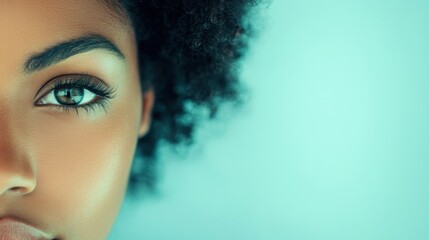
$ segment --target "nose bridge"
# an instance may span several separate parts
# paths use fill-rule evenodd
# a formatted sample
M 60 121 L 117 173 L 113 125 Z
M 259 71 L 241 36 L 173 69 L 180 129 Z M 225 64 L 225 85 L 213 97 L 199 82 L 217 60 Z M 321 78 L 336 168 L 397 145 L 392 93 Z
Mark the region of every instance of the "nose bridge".
M 35 167 L 25 144 L 25 139 L 21 139 L 18 134 L 19 126 L 16 124 L 18 119 L 13 119 L 11 108 L 2 100 L 0 100 L 0 197 L 7 192 L 18 192 L 22 194 L 26 194 L 34 190 L 37 181 Z

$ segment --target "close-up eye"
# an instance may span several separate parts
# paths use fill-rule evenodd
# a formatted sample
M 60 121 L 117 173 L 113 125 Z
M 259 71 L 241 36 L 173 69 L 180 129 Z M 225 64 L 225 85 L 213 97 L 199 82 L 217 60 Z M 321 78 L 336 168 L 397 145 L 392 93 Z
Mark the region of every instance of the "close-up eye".
M 75 110 L 78 115 L 78 109 L 83 109 L 88 112 L 90 110 L 97 111 L 97 107 L 101 107 L 106 113 L 106 108 L 108 105 L 108 100 L 114 97 L 112 95 L 116 90 L 107 86 L 99 80 L 93 77 L 86 75 L 65 75 L 60 77 L 61 78 L 52 85 L 54 85 L 49 91 L 36 101 L 36 106 L 45 106 L 54 107 L 67 113 L 71 109 Z

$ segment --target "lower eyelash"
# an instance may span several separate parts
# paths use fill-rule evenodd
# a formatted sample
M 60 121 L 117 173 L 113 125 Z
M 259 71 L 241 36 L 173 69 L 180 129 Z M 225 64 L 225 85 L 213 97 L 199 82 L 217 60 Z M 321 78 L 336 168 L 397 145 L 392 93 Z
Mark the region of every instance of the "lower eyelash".
M 107 108 L 109 104 L 109 99 L 105 98 L 101 98 L 100 100 L 95 101 L 95 102 L 83 105 L 74 105 L 76 106 L 70 105 L 48 105 L 49 108 L 52 109 L 58 110 L 67 114 L 69 114 L 69 110 L 74 110 L 79 117 L 79 110 L 85 110 L 89 114 L 91 110 L 95 113 L 97 112 L 97 108 L 102 108 L 105 113 L 107 114 Z

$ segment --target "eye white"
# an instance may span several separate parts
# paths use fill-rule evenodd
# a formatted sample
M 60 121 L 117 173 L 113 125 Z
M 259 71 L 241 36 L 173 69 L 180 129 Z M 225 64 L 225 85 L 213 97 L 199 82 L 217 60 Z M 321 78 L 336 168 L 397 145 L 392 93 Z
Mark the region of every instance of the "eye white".
M 58 102 L 55 96 L 55 89 L 52 89 L 49 93 L 44 96 L 39 102 L 42 104 L 65 105 L 63 106 L 66 106 L 66 104 L 62 104 Z M 83 97 L 81 101 L 77 104 L 73 105 L 70 105 L 68 106 L 84 105 L 92 101 L 98 95 L 84 88 L 83 95 Z

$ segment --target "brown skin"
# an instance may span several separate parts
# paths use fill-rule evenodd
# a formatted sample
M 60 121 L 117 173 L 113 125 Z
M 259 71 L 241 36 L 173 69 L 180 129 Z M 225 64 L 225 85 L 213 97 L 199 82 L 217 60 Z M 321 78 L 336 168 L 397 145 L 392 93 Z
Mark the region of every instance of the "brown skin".
M 142 93 L 140 87 L 135 38 L 132 28 L 115 18 L 109 10 L 95 0 L 74 0 L 12 1 L 0 0 L 0 216 L 18 216 L 54 237 L 64 239 L 106 239 L 118 213 L 125 194 L 132 161 L 138 138 L 144 136 L 150 125 L 150 114 L 155 96 L 152 90 Z M 68 114 L 45 106 L 34 106 L 36 93 L 50 80 L 63 74 L 83 74 L 94 76 L 117 89 L 107 108 L 107 115 L 100 107 L 89 113 L 80 108 L 78 116 L 73 109 Z M 102 50 L 95 50 L 75 55 L 65 60 L 32 74 L 25 74 L 22 69 L 25 61 L 30 55 L 40 52 L 56 43 L 78 37 L 87 33 L 96 33 L 104 36 L 118 46 L 125 56 L 125 62 L 110 53 Z M 55 86 L 52 84 L 44 87 L 46 93 Z

